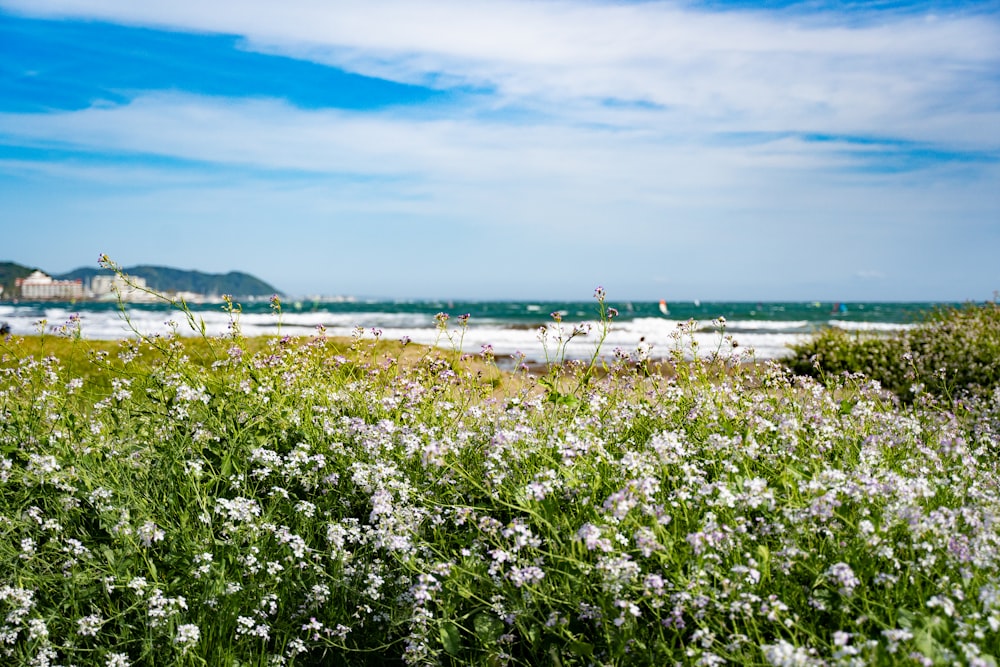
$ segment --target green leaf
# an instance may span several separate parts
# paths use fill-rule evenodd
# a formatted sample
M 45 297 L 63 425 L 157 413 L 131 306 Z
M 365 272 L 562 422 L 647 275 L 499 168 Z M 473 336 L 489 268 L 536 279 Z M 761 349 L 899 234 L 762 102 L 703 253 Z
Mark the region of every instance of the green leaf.
M 117 559 L 115 553 L 110 547 L 104 546 L 101 550 L 107 562 L 110 566 L 114 567 Z
M 476 615 L 473 619 L 473 626 L 475 634 L 480 643 L 485 644 L 491 644 L 497 642 L 504 630 L 504 625 L 501 620 L 487 613 L 483 612 Z
M 770 553 L 767 545 L 759 544 L 756 549 L 758 560 L 758 565 L 761 575 L 761 580 L 766 582 L 770 577 Z
M 594 645 L 583 641 L 574 640 L 569 642 L 567 647 L 569 651 L 576 655 L 588 658 L 592 656 L 594 651 Z
M 451 655 L 456 656 L 461 652 L 462 645 L 461 642 L 461 635 L 459 627 L 454 622 L 446 621 L 440 627 L 440 636 L 442 644 L 446 652 Z

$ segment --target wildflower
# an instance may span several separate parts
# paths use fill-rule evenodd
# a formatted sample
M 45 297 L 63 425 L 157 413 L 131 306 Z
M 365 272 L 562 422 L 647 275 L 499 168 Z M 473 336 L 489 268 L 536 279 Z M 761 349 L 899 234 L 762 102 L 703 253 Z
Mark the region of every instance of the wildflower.
M 324 626 L 322 622 L 318 621 L 315 617 L 311 617 L 309 623 L 302 625 L 301 629 L 304 631 L 308 631 L 312 633 L 312 640 L 317 641 L 321 638 L 320 632 L 324 630 Z
M 43 645 L 29 663 L 33 667 L 51 667 L 58 655 L 55 649 L 51 646 Z
M 52 481 L 56 480 L 54 474 L 62 469 L 54 456 L 46 455 L 29 454 L 29 461 L 26 472 L 30 475 L 37 478 L 40 483 L 45 483 L 47 475 L 53 475 Z
M 34 539 L 30 538 L 23 538 L 20 542 L 21 551 L 20 558 L 26 560 L 30 559 L 36 553 L 36 543 Z
M 634 581 L 640 573 L 641 568 L 627 554 L 617 557 L 602 556 L 597 563 L 597 569 L 601 572 L 603 580 L 603 587 L 610 592 L 617 592 Z
M 203 467 L 205 462 L 201 459 L 197 459 L 193 460 L 185 461 L 184 465 L 185 471 L 195 479 L 200 479 L 203 474 Z
M 166 535 L 153 521 L 147 521 L 139 527 L 137 532 L 141 542 L 147 547 L 151 547 L 153 543 L 162 541 Z
M 848 597 L 852 595 L 855 588 L 861 583 L 849 565 L 842 562 L 838 562 L 829 568 L 825 573 L 840 585 L 838 591 L 840 594 Z
M 177 633 L 174 639 L 174 643 L 180 646 L 183 653 L 185 653 L 199 641 L 200 637 L 200 630 L 198 626 L 194 624 L 184 624 L 177 627 Z
M 643 526 L 637 529 L 633 538 L 636 545 L 644 557 L 650 557 L 653 552 L 664 548 L 658 541 L 654 532 L 648 528 Z
M 255 636 L 265 640 L 269 639 L 270 629 L 266 624 L 258 624 L 253 618 L 244 616 L 238 616 L 237 621 L 237 628 L 236 633 L 238 637 L 247 636 Z
M 123 653 L 112 653 L 108 655 L 105 665 L 105 667 L 131 667 L 131 663 L 128 658 L 127 654 Z
M 137 593 L 142 593 L 148 585 L 147 580 L 143 577 L 135 577 L 127 583 L 127 587 L 131 589 Z
M 315 515 L 316 509 L 316 505 L 308 501 L 300 500 L 295 506 L 295 511 L 302 514 L 307 518 L 311 518 Z
M 28 630 L 29 638 L 34 639 L 47 639 L 49 635 L 49 632 L 45 621 L 41 619 L 31 619 L 28 623 Z
M 292 659 L 299 654 L 308 651 L 304 641 L 296 637 L 289 642 L 286 655 L 290 659 Z
M 196 579 L 199 579 L 210 571 L 213 558 L 213 553 L 205 552 L 195 556 L 194 560 L 197 566 L 191 575 Z
M 908 641 L 914 637 L 913 633 L 905 629 L 884 629 L 881 634 L 889 641 L 887 649 L 892 655 L 897 652 L 900 643 Z
M 812 657 L 807 649 L 801 647 L 797 647 L 784 640 L 780 640 L 777 644 L 762 646 L 764 655 L 770 664 L 776 667 L 808 667 L 821 664 L 820 662 Z
M 617 627 L 621 627 L 626 621 L 626 617 L 629 616 L 636 618 L 641 617 L 641 610 L 635 603 L 625 600 L 615 600 L 615 606 L 623 610 L 620 615 L 614 621 L 614 625 Z
M 231 521 L 250 521 L 252 518 L 260 516 L 261 510 L 259 505 L 256 500 L 248 498 L 238 497 L 233 499 L 217 498 L 215 510 L 217 514 L 223 514 Z
M 113 495 L 112 491 L 109 490 L 102 487 L 98 487 L 88 495 L 88 501 L 93 507 L 99 511 L 110 511 L 113 507 L 110 502 Z
M 609 511 L 615 519 L 623 519 L 632 509 L 638 505 L 638 500 L 633 494 L 631 489 L 627 488 L 616 492 L 610 495 L 605 501 L 603 505 L 604 509 Z
M 544 577 L 544 571 L 540 568 L 536 566 L 531 566 L 523 567 L 513 566 L 508 574 L 508 578 L 515 586 L 519 588 L 525 585 L 539 583 Z
M 170 617 L 188 608 L 185 597 L 181 596 L 174 598 L 165 597 L 159 588 L 155 588 L 151 594 L 148 603 L 147 613 L 150 619 L 150 625 L 155 628 L 165 625 L 169 621 Z
M 77 619 L 77 633 L 82 636 L 96 636 L 103 622 L 103 620 L 99 614 L 94 614 Z
M 928 600 L 926 604 L 928 608 L 940 608 L 947 617 L 954 617 L 956 608 L 954 601 L 947 596 L 939 596 L 935 595 Z

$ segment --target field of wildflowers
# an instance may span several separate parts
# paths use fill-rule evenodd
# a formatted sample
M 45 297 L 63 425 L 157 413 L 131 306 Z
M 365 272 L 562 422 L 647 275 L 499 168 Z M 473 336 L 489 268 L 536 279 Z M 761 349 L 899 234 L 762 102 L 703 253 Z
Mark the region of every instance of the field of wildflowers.
M 406 362 L 375 347 L 379 332 L 360 332 L 347 351 L 320 333 L 309 339 L 277 338 L 249 348 L 235 317 L 232 334 L 204 341 L 211 363 L 194 362 L 179 337 L 129 341 L 89 354 L 87 340 L 62 341 L 107 381 L 68 372 L 59 357 L 25 353 L 27 342 L 8 337 L 0 349 L 0 664 L 117 667 L 147 665 L 247 666 L 364 664 L 599 665 L 995 665 L 1000 649 L 1000 475 L 1000 393 L 949 401 L 924 392 L 905 405 L 870 379 L 848 374 L 815 381 L 773 364 L 746 365 L 720 334 L 720 350 L 694 362 L 673 359 L 669 373 L 653 372 L 644 349 L 618 352 L 608 366 L 562 364 L 542 378 L 499 372 L 487 349 L 476 355 L 422 353 Z M 555 321 L 548 331 L 557 346 L 574 334 Z M 604 327 L 613 314 L 597 292 Z M 441 317 L 442 334 L 460 341 L 456 331 Z

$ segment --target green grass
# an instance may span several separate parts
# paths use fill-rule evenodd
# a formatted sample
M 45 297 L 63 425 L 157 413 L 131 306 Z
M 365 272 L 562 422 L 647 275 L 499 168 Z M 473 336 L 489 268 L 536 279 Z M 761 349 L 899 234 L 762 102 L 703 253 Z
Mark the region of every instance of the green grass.
M 556 665 L 745 665 L 996 664 L 1000 625 L 1000 477 L 1000 400 L 992 394 L 901 403 L 864 376 L 827 374 L 821 383 L 773 364 L 743 365 L 736 358 L 673 363 L 672 373 L 652 373 L 628 359 L 554 366 L 545 377 L 501 373 L 491 360 L 368 339 L 246 339 L 236 335 L 215 339 L 158 338 L 131 344 L 54 337 L 5 340 L 0 375 L 0 654 L 4 663 L 90 666 L 407 664 Z

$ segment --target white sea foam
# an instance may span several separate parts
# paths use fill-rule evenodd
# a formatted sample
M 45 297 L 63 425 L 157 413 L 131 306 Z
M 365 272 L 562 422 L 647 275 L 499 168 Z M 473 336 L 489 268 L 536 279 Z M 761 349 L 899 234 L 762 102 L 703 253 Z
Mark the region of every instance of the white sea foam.
M 850 331 L 860 331 L 889 332 L 905 330 L 917 326 L 916 324 L 873 322 L 859 322 L 832 320 L 827 323 L 832 327 Z
M 329 336 L 350 337 L 360 325 L 368 338 L 377 329 L 386 340 L 408 339 L 423 344 L 456 347 L 461 339 L 462 352 L 478 353 L 484 345 L 491 345 L 498 358 L 523 355 L 528 362 L 554 359 L 559 353 L 553 340 L 545 350 L 538 336 L 538 329 L 527 326 L 514 327 L 501 320 L 473 320 L 462 334 L 452 318 L 447 336 L 436 328 L 433 316 L 424 313 L 362 312 L 333 313 L 324 311 L 286 312 L 281 317 L 281 333 L 296 336 L 314 335 L 321 326 Z M 694 331 L 683 336 L 684 356 L 691 356 L 690 342 L 694 340 L 701 355 L 727 346 L 722 334 L 732 335 L 741 349 L 753 348 L 757 359 L 779 358 L 790 354 L 789 346 L 806 341 L 813 334 L 813 325 L 806 321 L 756 320 L 729 320 L 722 331 L 709 320 L 698 322 Z M 674 335 L 685 322 L 657 317 L 631 319 L 615 320 L 601 350 L 602 355 L 611 355 L 617 347 L 626 353 L 635 352 L 640 343 L 652 346 L 651 357 L 668 357 L 678 344 Z M 191 329 L 182 312 L 134 308 L 127 311 L 131 326 L 144 334 L 168 334 L 174 329 L 181 335 L 196 335 L 203 321 L 207 335 L 215 336 L 231 333 L 231 317 L 219 308 L 193 311 L 198 328 Z M 8 323 L 15 335 L 38 333 L 40 320 L 46 320 L 46 330 L 56 330 L 78 311 L 62 306 L 14 306 L 5 304 L 0 307 L 0 321 Z M 113 339 L 135 335 L 118 311 L 111 309 L 105 311 L 85 310 L 78 312 L 81 332 L 85 338 Z M 279 333 L 277 316 L 270 313 L 243 313 L 237 319 L 242 334 L 249 336 L 272 335 Z M 585 359 L 593 355 L 599 326 L 592 322 L 590 335 L 574 338 L 565 348 L 565 359 Z M 828 325 L 857 331 L 889 331 L 905 329 L 912 325 L 831 320 Z M 574 325 L 567 323 L 564 328 L 570 332 Z
M 749 320 L 745 321 L 726 321 L 725 328 L 727 332 L 749 331 L 758 331 L 762 330 L 778 332 L 785 331 L 791 332 L 793 331 L 812 332 L 812 324 L 806 320 L 796 321 L 764 320 Z

